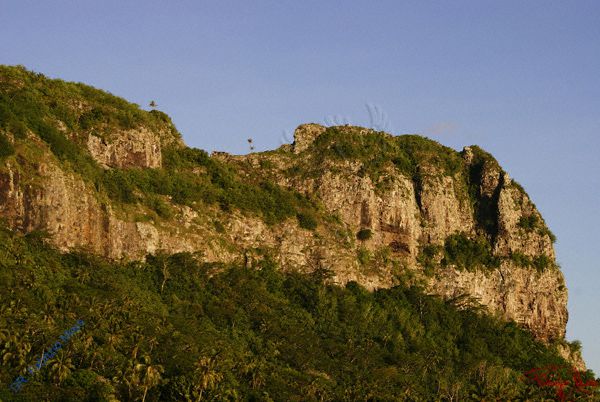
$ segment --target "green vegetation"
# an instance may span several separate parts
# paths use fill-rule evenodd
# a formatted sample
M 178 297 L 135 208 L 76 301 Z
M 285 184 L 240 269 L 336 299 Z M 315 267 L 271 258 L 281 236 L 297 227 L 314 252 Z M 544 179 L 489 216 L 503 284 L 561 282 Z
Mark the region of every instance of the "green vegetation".
M 24 138 L 29 130 L 46 142 L 56 157 L 87 179 L 93 182 L 101 175 L 101 170 L 85 149 L 81 133 L 86 132 L 102 137 L 111 132 L 143 126 L 158 131 L 162 129 L 175 138 L 180 136 L 166 114 L 157 111 L 147 112 L 121 98 L 83 84 L 65 82 L 61 80 L 47 78 L 42 74 L 33 73 L 21 67 L 0 66 L 0 131 L 9 131 L 17 138 Z
M 312 230 L 316 229 L 317 225 L 317 221 L 316 217 L 314 213 L 299 213 L 298 212 L 297 217 L 299 224 L 300 227 L 310 230 Z
M 369 250 L 364 247 L 361 247 L 357 249 L 357 258 L 361 266 L 366 266 L 371 262 L 372 256 Z
M 169 203 L 164 201 L 160 196 L 154 195 L 149 195 L 146 199 L 148 206 L 161 218 L 165 219 L 169 219 L 174 216 L 174 212 L 172 208 Z
M 199 263 L 193 254 L 158 255 L 139 262 L 115 264 L 82 253 L 61 254 L 43 244 L 40 235 L 21 236 L 4 230 L 0 232 L 0 282 L 0 332 L 1 382 L 7 386 L 65 330 L 82 318 L 86 324 L 53 359 L 14 396 L 5 386 L 0 391 L 0 400 L 39 400 L 140 400 L 145 392 L 147 401 L 192 401 L 201 397 L 210 400 L 471 400 L 543 399 L 555 396 L 553 388 L 541 388 L 521 375 L 524 371 L 552 364 L 566 364 L 558 355 L 512 323 L 504 323 L 469 308 L 459 310 L 451 303 L 423 293 L 419 288 L 401 286 L 371 293 L 352 282 L 345 287 L 321 284 L 319 275 L 281 274 L 267 255 L 256 270 Z M 582 378 L 593 378 L 590 370 Z
M 552 260 L 547 256 L 543 254 L 542 255 L 538 255 L 533 258 L 532 262 L 532 266 L 538 270 L 539 271 L 544 271 L 544 270 L 552 265 Z
M 173 197 L 173 201 L 190 205 L 194 202 L 217 203 L 226 211 L 233 207 L 242 211 L 259 213 L 267 223 L 271 224 L 296 216 L 301 226 L 312 230 L 316 228 L 318 209 L 315 202 L 296 192 L 285 189 L 261 178 L 246 177 L 242 179 L 234 168 L 210 157 L 205 151 L 192 148 L 166 148 L 163 154 L 165 169 L 144 170 L 146 175 L 159 175 L 164 172 L 171 184 L 158 180 L 157 185 L 153 185 L 153 179 L 149 183 L 138 188 L 143 192 L 161 191 Z M 192 169 L 203 169 L 204 174 L 195 174 Z
M 473 239 L 469 237 L 464 233 L 457 233 L 446 237 L 443 247 L 438 245 L 429 245 L 422 247 L 416 261 L 424 268 L 426 273 L 432 275 L 436 266 L 453 266 L 459 270 L 473 271 L 479 269 L 489 269 L 498 268 L 501 259 L 493 255 L 492 251 L 492 247 L 488 239 L 482 236 L 478 236 Z
M 372 237 L 372 232 L 370 229 L 364 228 L 360 230 L 359 230 L 356 235 L 357 239 L 361 241 L 365 241 L 371 239 Z
M 219 221 L 217 220 L 213 221 L 213 222 L 215 229 L 218 233 L 225 233 L 225 228 L 223 224 Z
M 156 210 L 156 195 L 166 196 L 178 204 L 193 206 L 197 203 L 218 204 L 225 211 L 236 208 L 242 211 L 260 214 L 267 223 L 272 224 L 297 215 L 302 228 L 315 229 L 317 208 L 310 200 L 296 192 L 290 191 L 266 181 L 258 181 L 242 180 L 233 168 L 210 157 L 205 151 L 192 148 L 167 148 L 164 152 L 164 169 L 113 169 L 103 172 L 97 187 L 104 189 L 112 200 L 123 203 L 143 203 Z M 193 169 L 203 169 L 203 174 L 194 173 Z M 161 215 L 160 210 L 156 211 Z
M 527 216 L 521 216 L 518 223 L 518 226 L 523 229 L 527 231 L 533 231 L 540 224 L 540 220 L 538 216 L 534 214 Z
M 492 250 L 490 242 L 485 238 L 480 236 L 474 239 L 469 238 L 463 233 L 450 235 L 445 241 L 444 248 L 444 257 L 442 261 L 443 265 L 453 265 L 459 269 L 473 270 L 479 267 L 495 268 L 499 266 L 499 259 L 492 255 Z
M 533 258 L 518 252 L 514 252 L 510 254 L 510 258 L 516 265 L 527 268 L 532 267 L 541 272 L 549 268 L 555 266 L 551 258 L 544 254 L 538 255 Z
M 385 133 L 354 127 L 328 127 L 325 132 L 318 137 L 308 150 L 316 159 L 311 165 L 316 169 L 324 160 L 331 158 L 339 160 L 344 159 L 357 160 L 363 163 L 363 173 L 368 174 L 376 182 L 387 166 L 394 167 L 411 178 L 418 172 L 418 167 L 423 164 L 430 164 L 440 166 L 445 175 L 454 175 L 462 169 L 462 160 L 459 153 L 432 140 L 416 135 L 391 136 Z
M 534 214 L 526 216 L 521 216 L 518 223 L 518 227 L 529 233 L 535 231 L 539 234 L 543 236 L 548 235 L 553 243 L 556 241 L 556 237 L 545 224 L 541 218 Z
M 427 275 L 431 275 L 436 265 L 440 264 L 437 259 L 438 254 L 443 250 L 442 246 L 429 244 L 421 248 L 418 256 L 417 257 L 417 262 L 424 268 Z
M 445 241 L 443 247 L 438 245 L 427 245 L 422 247 L 416 261 L 425 269 L 425 274 L 432 275 L 436 266 L 453 266 L 460 270 L 473 271 L 477 269 L 493 269 L 499 267 L 502 258 L 493 255 L 492 251 L 492 247 L 488 239 L 482 236 L 478 236 L 474 239 L 470 238 L 465 233 L 459 233 L 448 236 Z M 513 252 L 508 258 L 518 266 L 526 268 L 534 268 L 541 272 L 554 266 L 555 265 L 551 258 L 543 254 L 531 257 L 519 252 Z
M 4 133 L 0 132 L 0 159 L 4 158 L 13 154 L 14 154 L 14 148 L 13 146 Z
M 170 127 L 172 135 L 179 136 L 166 114 L 157 111 L 147 112 L 119 97 L 84 84 L 67 82 L 59 79 L 49 79 L 42 74 L 31 72 L 20 66 L 14 67 L 0 65 L 0 80 L 2 84 L 0 92 L 0 127 L 13 131 L 21 132 L 26 128 L 41 136 L 40 130 L 46 130 L 58 121 L 62 122 L 68 131 L 91 130 L 98 135 L 103 135 L 111 131 L 145 126 L 151 128 L 161 128 Z M 166 127 L 164 123 L 169 123 Z
M 531 258 L 522 253 L 518 252 L 512 252 L 510 256 L 511 260 L 518 266 L 523 267 L 529 267 L 533 264 Z
M 15 151 L 4 133 L 8 131 L 21 139 L 28 130 L 36 134 L 48 144 L 53 153 L 66 167 L 70 167 L 112 200 L 122 204 L 143 204 L 155 213 L 154 217 L 167 219 L 173 216 L 174 211 L 170 203 L 193 206 L 199 203 L 219 205 L 225 211 L 236 208 L 244 212 L 258 214 L 269 224 L 280 222 L 288 218 L 298 217 L 301 226 L 312 230 L 316 228 L 318 212 L 315 203 L 295 192 L 284 189 L 262 178 L 241 178 L 236 169 L 209 157 L 207 153 L 201 150 L 177 146 L 163 148 L 164 167 L 160 169 L 145 169 L 137 168 L 104 170 L 93 160 L 79 136 L 83 132 L 90 132 L 98 136 L 103 137 L 116 130 L 143 126 L 157 132 L 169 132 L 174 139 L 179 138 L 179 134 L 166 114 L 156 110 L 146 112 L 137 106 L 103 91 L 85 85 L 49 79 L 40 74 L 30 72 L 20 67 L 0 67 L 0 158 L 10 155 Z

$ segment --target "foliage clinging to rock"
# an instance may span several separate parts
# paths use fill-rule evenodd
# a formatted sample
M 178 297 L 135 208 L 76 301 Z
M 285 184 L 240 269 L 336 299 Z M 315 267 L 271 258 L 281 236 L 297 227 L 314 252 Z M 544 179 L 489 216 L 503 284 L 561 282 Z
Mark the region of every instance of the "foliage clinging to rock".
M 499 264 L 499 259 L 492 255 L 492 250 L 489 242 L 486 238 L 479 236 L 473 240 L 462 233 L 450 235 L 445 241 L 444 246 L 444 254 L 443 263 L 447 265 L 453 265 L 460 269 L 472 270 L 478 267 L 497 267 Z

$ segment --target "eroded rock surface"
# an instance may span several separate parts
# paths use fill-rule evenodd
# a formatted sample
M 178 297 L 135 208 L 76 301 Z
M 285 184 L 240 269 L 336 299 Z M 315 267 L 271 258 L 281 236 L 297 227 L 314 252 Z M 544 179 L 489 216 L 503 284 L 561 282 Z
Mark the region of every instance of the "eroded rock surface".
M 273 165 L 267 173 L 281 185 L 318 199 L 329 214 L 337 217 L 339 231 L 321 224 L 315 232 L 300 228 L 294 219 L 268 226 L 261 219 L 236 212 L 224 213 L 215 206 L 190 207 L 172 204 L 175 214 L 172 218 L 159 220 L 143 219 L 145 212 L 142 206 L 131 206 L 127 211 L 97 193 L 93 185 L 61 164 L 39 138 L 34 146 L 42 150 L 42 157 L 30 158 L 23 156 L 7 160 L 0 167 L 0 215 L 11 226 L 25 232 L 43 230 L 49 233 L 54 244 L 64 250 L 80 248 L 115 259 L 138 259 L 157 252 L 198 252 L 207 261 L 240 261 L 251 265 L 258 249 L 269 248 L 284 269 L 309 271 L 319 266 L 331 269 L 334 281 L 341 284 L 356 281 L 370 289 L 393 286 L 402 277 L 418 278 L 433 293 L 452 298 L 467 293 L 491 311 L 526 327 L 538 338 L 546 341 L 564 338 L 567 319 L 567 292 L 561 270 L 551 267 L 542 271 L 518 265 L 512 257 L 519 254 L 531 258 L 543 256 L 553 263 L 555 256 L 550 233 L 546 229 L 541 216 L 525 192 L 491 159 L 482 157 L 477 149 L 466 147 L 461 154 L 465 168 L 450 176 L 434 163 L 419 165 L 418 179 L 388 165 L 378 181 L 363 172 L 363 163 L 352 160 L 325 161 L 320 174 L 305 177 L 286 174 L 291 167 L 309 165 L 313 142 L 326 131 L 325 127 L 310 123 L 297 128 L 293 147 L 283 147 L 279 154 L 257 154 L 234 156 L 222 153 L 212 156 L 233 164 L 243 164 L 259 172 L 264 161 Z M 162 164 L 161 137 L 147 128 L 113 133 L 109 141 L 89 134 L 87 148 L 94 159 L 105 168 L 160 168 Z M 498 268 L 467 271 L 448 266 L 438 269 L 433 276 L 425 275 L 418 258 L 425 246 L 443 246 L 448 236 L 460 233 L 470 236 L 482 235 L 488 239 L 501 263 Z M 372 238 L 360 241 L 354 235 L 361 229 L 371 230 Z M 367 251 L 373 257 L 368 265 L 357 260 L 357 253 Z M 541 222 L 536 230 L 524 230 L 522 221 Z M 215 230 L 216 219 L 225 230 Z

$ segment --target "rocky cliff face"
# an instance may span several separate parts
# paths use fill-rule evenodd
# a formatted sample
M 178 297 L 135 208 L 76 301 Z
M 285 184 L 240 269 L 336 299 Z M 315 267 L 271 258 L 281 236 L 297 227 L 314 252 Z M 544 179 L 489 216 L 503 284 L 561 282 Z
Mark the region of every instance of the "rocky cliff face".
M 106 139 L 93 135 L 88 135 L 87 147 L 93 158 L 104 168 L 123 168 L 134 167 L 157 168 L 161 167 L 162 160 L 161 151 L 161 144 L 159 138 L 149 130 L 143 128 L 124 131 L 113 134 L 112 139 L 107 141 Z
M 320 267 L 331 269 L 333 281 L 341 284 L 355 280 L 370 289 L 389 287 L 402 280 L 420 283 L 433 293 L 455 300 L 467 294 L 499 316 L 516 321 L 544 341 L 564 339 L 567 317 L 567 292 L 563 276 L 554 261 L 553 237 L 536 208 L 522 188 L 511 180 L 490 155 L 475 147 L 468 147 L 459 153 L 428 140 L 411 137 L 396 137 L 357 127 L 327 128 L 310 123 L 296 129 L 294 143 L 276 151 L 239 156 L 220 153 L 212 156 L 249 177 L 260 175 L 315 200 L 329 218 L 314 230 L 303 229 L 292 219 L 268 225 L 261 218 L 235 210 L 225 211 L 213 204 L 185 206 L 163 197 L 175 213 L 167 218 L 148 218 L 147 208 L 139 204 L 124 205 L 116 204 L 95 188 L 94 184 L 59 159 L 49 144 L 30 131 L 21 139 L 6 130 L 16 150 L 16 154 L 0 161 L 0 216 L 12 227 L 25 232 L 47 230 L 53 243 L 61 249 L 84 249 L 111 258 L 139 259 L 156 252 L 193 252 L 206 261 L 225 262 L 240 261 L 248 265 L 268 252 L 284 269 L 310 272 Z M 165 140 L 169 130 L 142 125 L 134 129 L 118 130 L 101 137 L 80 132 L 79 140 L 87 153 L 105 170 L 126 168 L 159 169 L 163 166 L 163 147 L 168 143 L 183 152 L 184 147 L 179 140 Z M 489 264 L 480 261 L 466 269 L 454 258 L 453 235 L 469 247 L 479 244 L 490 246 Z M 203 175 L 202 169 L 195 169 L 195 174 Z M 360 230 L 364 235 L 359 239 L 355 236 Z M 477 238 L 480 243 L 468 243 Z
M 483 304 L 507 318 L 522 324 L 542 339 L 563 338 L 568 315 L 566 310 L 567 292 L 562 274 L 554 265 L 554 253 L 551 234 L 546 228 L 541 217 L 525 192 L 515 184 L 490 156 L 468 147 L 463 150 L 462 155 L 469 177 L 460 172 L 453 175 L 443 175 L 435 165 L 423 165 L 417 186 L 415 179 L 393 170 L 385 171 L 386 186 L 382 189 L 367 176 L 360 177 L 361 163 L 344 165 L 343 174 L 324 171 L 321 177 L 299 181 L 282 180 L 284 184 L 307 190 L 317 195 L 331 212 L 339 214 L 344 222 L 355 231 L 366 227 L 373 232 L 372 238 L 364 242 L 364 246 L 373 251 L 388 247 L 409 267 L 418 266 L 419 252 L 427 245 L 443 246 L 445 239 L 454 234 L 465 233 L 471 236 L 480 233 L 490 240 L 494 255 L 500 258 L 501 264 L 493 269 L 470 272 L 448 266 L 427 279 L 427 285 L 432 292 L 449 297 L 456 297 L 464 293 L 475 297 Z M 306 143 L 315 140 L 314 133 L 325 128 L 312 125 L 298 128 L 294 152 L 308 150 Z M 514 256 L 547 259 L 552 262 L 543 271 L 523 266 Z M 534 220 L 538 227 L 521 227 L 519 222 Z M 478 219 L 477 209 L 487 209 L 488 217 Z M 468 201 L 469 185 L 475 192 L 475 203 Z

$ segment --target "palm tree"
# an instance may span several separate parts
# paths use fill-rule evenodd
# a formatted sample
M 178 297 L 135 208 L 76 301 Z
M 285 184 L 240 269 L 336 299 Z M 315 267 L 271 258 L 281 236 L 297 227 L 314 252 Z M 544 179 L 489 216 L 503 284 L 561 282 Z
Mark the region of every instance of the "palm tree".
M 117 370 L 117 375 L 113 377 L 113 383 L 124 383 L 127 387 L 128 392 L 129 400 L 132 400 L 132 391 L 134 387 L 139 386 L 139 377 L 136 371 L 137 362 L 133 359 L 129 359 L 125 367 Z
M 133 345 L 130 358 L 136 360 L 140 347 L 141 343 L 144 339 L 141 334 L 141 329 L 137 326 L 133 326 L 128 329 L 129 337 L 128 335 L 129 344 Z
M 121 341 L 121 337 L 116 331 L 108 334 L 106 339 L 106 343 L 110 349 L 114 352 L 116 348 Z
M 160 384 L 162 378 L 161 376 L 164 371 L 163 365 L 155 365 L 151 364 L 150 356 L 145 356 L 143 360 L 145 363 L 140 363 L 136 365 L 135 370 L 138 375 L 138 384 L 144 388 L 142 402 L 144 402 L 147 395 L 147 391 L 152 388 Z
M 89 271 L 85 269 L 79 269 L 75 272 L 75 276 L 80 284 L 82 284 L 87 282 L 90 280 L 91 276 Z
M 79 358 L 79 362 L 77 365 L 79 368 L 84 367 L 84 360 L 90 363 L 89 368 L 92 368 L 93 361 L 95 357 L 96 351 L 92 352 L 95 348 L 92 347 L 94 340 L 93 336 L 88 334 L 77 338 L 72 343 L 76 354 Z M 90 352 L 92 353 L 90 362 Z
M 53 377 L 56 384 L 59 385 L 67 378 L 68 378 L 74 368 L 74 366 L 71 361 L 71 359 L 66 357 L 66 354 L 60 353 L 53 361 L 50 367 L 50 372 Z
M 204 391 L 213 389 L 222 379 L 223 375 L 215 369 L 216 359 L 209 357 L 202 357 L 195 364 L 196 368 L 194 372 L 198 382 L 194 386 L 194 394 L 198 395 L 197 401 L 201 401 Z
M 99 354 L 95 349 L 92 353 L 90 362 L 89 367 L 89 368 L 93 370 L 94 369 L 94 365 L 96 357 L 98 357 Z
M 27 365 L 27 358 L 32 349 L 32 345 L 14 334 L 9 336 L 7 332 L 3 332 L 0 335 L 0 356 L 3 365 L 11 365 L 18 368 L 20 370 Z
M 159 342 L 158 342 L 157 338 L 152 336 L 152 337 L 149 338 L 147 342 L 150 347 L 150 353 L 151 353 L 154 347 L 158 345 Z
M 85 299 L 85 303 L 87 307 L 87 309 L 91 316 L 93 316 L 97 314 L 99 305 L 98 306 L 99 301 L 98 297 L 91 295 L 93 296 L 90 296 Z
M 265 369 L 265 361 L 262 357 L 261 359 L 252 359 L 249 363 L 244 365 L 243 370 L 244 374 L 249 378 L 252 389 L 257 389 L 265 384 L 265 377 L 264 373 Z

